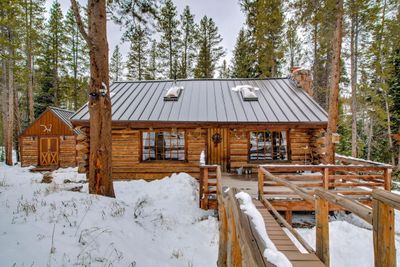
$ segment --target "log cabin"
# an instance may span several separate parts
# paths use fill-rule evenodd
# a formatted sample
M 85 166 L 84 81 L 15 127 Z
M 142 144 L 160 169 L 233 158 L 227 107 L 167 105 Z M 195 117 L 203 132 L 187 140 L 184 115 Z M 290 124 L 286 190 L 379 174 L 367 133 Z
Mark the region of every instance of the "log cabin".
M 60 167 L 72 167 L 77 166 L 78 159 L 76 149 L 76 138 L 79 131 L 73 128 L 70 118 L 75 112 L 55 107 L 48 107 L 37 119 L 22 132 L 19 138 L 21 167 L 31 166 L 57 168 Z
M 269 163 L 306 164 L 319 164 L 323 150 L 323 135 L 327 125 L 327 114 L 312 98 L 311 82 L 309 72 L 298 70 L 287 78 L 253 79 L 201 79 L 115 82 L 111 86 L 112 116 L 112 170 L 114 179 L 154 179 L 161 178 L 176 172 L 186 172 L 198 178 L 200 170 L 199 163 L 203 151 L 206 164 L 218 164 L 222 166 L 223 171 L 251 170 L 261 164 Z M 77 146 L 84 155 L 79 171 L 86 172 L 88 164 L 89 143 L 89 117 L 88 108 L 86 104 L 71 117 L 71 123 L 82 131 Z

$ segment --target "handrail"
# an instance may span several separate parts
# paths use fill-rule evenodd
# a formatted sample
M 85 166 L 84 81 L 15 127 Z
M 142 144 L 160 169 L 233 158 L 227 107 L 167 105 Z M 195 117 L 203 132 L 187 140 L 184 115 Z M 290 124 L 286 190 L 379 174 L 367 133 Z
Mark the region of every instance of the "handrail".
M 270 173 L 264 169 L 263 168 L 259 168 L 259 172 L 260 171 L 268 178 L 276 182 L 286 186 L 288 187 L 299 195 L 305 200 L 311 203 L 315 202 L 314 201 L 314 198 L 306 192 L 293 184 L 289 182 L 275 176 Z M 262 195 L 259 194 L 259 198 L 260 200 L 262 199 Z M 264 186 L 264 182 L 262 180 L 262 187 Z M 259 187 L 261 184 L 259 180 L 259 182 Z M 260 179 L 260 174 L 259 177 Z
M 329 201 L 331 203 L 341 207 L 355 214 L 359 217 L 363 219 L 367 222 L 371 224 L 372 224 L 372 209 L 358 202 L 348 198 L 330 192 L 324 189 L 315 189 L 314 194 Z
M 347 156 L 339 154 L 335 154 L 335 159 L 340 161 L 340 162 L 352 164 L 358 164 L 374 166 L 379 166 L 387 168 L 393 168 L 393 166 L 389 164 L 368 160 L 357 158 Z

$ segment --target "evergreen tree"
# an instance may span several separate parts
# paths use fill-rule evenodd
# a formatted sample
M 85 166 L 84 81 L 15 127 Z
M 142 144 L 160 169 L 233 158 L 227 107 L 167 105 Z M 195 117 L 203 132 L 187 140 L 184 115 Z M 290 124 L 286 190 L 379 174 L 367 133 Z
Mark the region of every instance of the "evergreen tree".
M 59 106 L 63 97 L 60 88 L 60 72 L 64 66 L 65 46 L 66 39 L 65 32 L 65 27 L 63 19 L 63 15 L 60 4 L 57 0 L 55 0 L 52 5 L 50 11 L 50 16 L 47 27 L 47 40 L 46 45 L 48 45 L 48 49 L 51 57 L 49 62 L 46 63 L 50 65 L 52 74 L 52 88 L 51 92 L 54 96 L 54 105 Z
M 116 45 L 112 54 L 112 56 L 110 60 L 110 79 L 112 82 L 119 81 L 122 77 L 123 64 L 122 59 L 122 55 L 121 53 L 118 45 Z
M 291 71 L 293 67 L 301 65 L 300 64 L 300 63 L 302 56 L 301 42 L 298 37 L 297 35 L 298 25 L 297 25 L 295 20 L 292 19 L 288 21 L 287 26 L 286 34 L 287 44 L 289 59 L 289 66 Z
M 166 76 L 170 79 L 175 79 L 177 76 L 177 72 L 178 52 L 180 48 L 180 39 L 179 22 L 177 18 L 177 12 L 176 7 L 171 0 L 166 0 L 161 10 L 158 20 L 158 29 L 161 35 L 159 45 L 159 49 L 160 59 L 162 60 L 162 64 L 166 71 Z
M 34 65 L 35 59 L 39 54 L 44 28 L 44 14 L 45 10 L 44 5 L 44 0 L 25 0 L 22 2 L 24 17 L 23 23 L 24 33 L 24 41 L 25 45 L 23 49 L 25 53 L 25 67 L 24 74 L 25 76 L 23 80 L 25 82 L 26 90 L 25 112 L 27 117 L 26 121 L 33 122 L 35 117 L 34 114 L 34 95 L 35 69 Z
M 284 20 L 282 2 L 281 0 L 243 0 L 241 2 L 246 15 L 246 23 L 249 28 L 251 35 L 253 48 L 255 52 L 256 60 L 256 66 L 257 76 L 262 77 L 266 77 L 277 76 L 280 72 L 280 68 L 284 54 L 283 40 L 284 30 Z
M 157 57 L 158 59 L 157 50 L 157 44 L 156 40 L 152 40 L 151 43 L 151 47 L 148 54 L 147 64 L 147 68 L 145 76 L 146 81 L 147 80 L 156 80 L 157 78 Z
M 232 69 L 232 76 L 235 78 L 247 78 L 255 76 L 254 63 L 255 59 L 254 52 L 250 43 L 249 36 L 245 30 L 241 29 L 237 38 L 236 44 L 233 52 Z
M 220 65 L 219 74 L 219 78 L 229 78 L 230 76 L 230 69 L 228 65 L 226 60 L 224 59 L 221 66 Z
M 225 53 L 222 46 L 219 45 L 222 40 L 217 27 L 212 19 L 205 16 L 200 21 L 198 37 L 197 43 L 199 48 L 199 53 L 197 57 L 196 68 L 195 66 L 194 74 L 196 78 L 213 78 L 216 65 L 219 60 Z
M 178 73 L 179 78 L 185 78 L 192 77 L 193 73 L 193 61 L 196 55 L 196 48 L 195 44 L 196 40 L 196 25 L 194 21 L 194 16 L 195 15 L 191 14 L 189 6 L 186 6 L 181 17 L 181 27 L 182 39 L 181 41 L 182 45 L 181 58 Z
M 147 64 L 146 59 L 148 39 L 148 35 L 145 28 L 138 24 L 131 37 L 131 42 L 130 51 L 128 54 L 127 65 L 128 73 L 127 75 L 128 79 L 139 80 L 143 80 L 145 75 L 146 65 Z
M 65 36 L 66 40 L 65 45 L 65 50 L 66 55 L 64 59 L 65 61 L 65 79 L 64 85 L 67 102 L 63 105 L 70 109 L 77 110 L 86 100 L 86 89 L 88 85 L 87 80 L 89 63 L 88 60 L 88 48 L 86 42 L 82 37 L 77 26 L 72 8 L 70 8 L 67 13 L 65 21 Z

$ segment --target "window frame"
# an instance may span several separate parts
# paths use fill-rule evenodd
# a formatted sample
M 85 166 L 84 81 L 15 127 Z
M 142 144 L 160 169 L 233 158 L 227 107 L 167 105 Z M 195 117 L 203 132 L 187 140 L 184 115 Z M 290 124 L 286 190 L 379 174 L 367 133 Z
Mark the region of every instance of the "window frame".
M 142 163 L 148 164 L 155 163 L 167 163 L 165 164 L 176 163 L 181 164 L 188 163 L 188 150 L 187 135 L 187 131 L 184 129 L 180 129 L 172 130 L 169 128 L 165 129 L 156 129 L 148 130 L 150 129 L 142 130 L 140 132 L 140 143 L 139 150 L 140 148 L 139 158 L 139 162 Z M 168 133 L 177 132 L 183 132 L 184 136 L 184 154 L 185 160 L 167 159 L 146 160 L 143 160 L 144 151 L 143 142 L 143 134 L 147 132 L 147 133 L 152 132 L 156 132 L 154 133 L 161 132 L 170 132 Z
M 251 164 L 257 164 L 276 163 L 289 163 L 292 161 L 291 158 L 291 150 L 290 133 L 290 129 L 285 128 L 283 129 L 256 129 L 247 131 L 247 153 L 248 163 Z M 286 143 L 287 155 L 287 159 L 283 160 L 261 160 L 251 159 L 250 147 L 251 139 L 251 133 L 254 132 L 265 132 L 268 131 L 271 133 L 274 132 L 286 132 Z

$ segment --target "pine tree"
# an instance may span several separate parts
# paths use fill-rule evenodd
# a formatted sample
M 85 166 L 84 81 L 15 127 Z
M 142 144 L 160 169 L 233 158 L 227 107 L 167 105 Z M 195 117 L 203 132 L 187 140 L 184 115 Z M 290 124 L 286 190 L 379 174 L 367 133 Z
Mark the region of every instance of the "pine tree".
M 289 56 L 289 62 L 290 72 L 295 66 L 299 66 L 302 58 L 302 54 L 301 43 L 297 35 L 298 27 L 297 22 L 293 19 L 292 19 L 288 21 L 287 26 L 286 35 L 288 52 Z
M 197 57 L 196 68 L 195 66 L 194 74 L 196 78 L 213 78 L 215 69 L 217 64 L 219 60 L 225 53 L 222 46 L 219 45 L 222 40 L 222 38 L 218 32 L 218 29 L 214 22 L 211 18 L 204 16 L 200 21 L 198 37 L 197 44 L 199 48 L 199 53 Z
M 278 75 L 280 72 L 280 68 L 284 54 L 284 47 L 282 47 L 284 31 L 284 20 L 282 2 L 281 0 L 243 0 L 241 2 L 246 15 L 246 23 L 250 31 L 256 57 L 256 66 L 257 76 L 262 77 L 269 77 Z
M 60 4 L 57 0 L 55 0 L 52 5 L 50 11 L 50 17 L 48 23 L 47 43 L 51 57 L 49 64 L 50 64 L 52 73 L 52 92 L 54 95 L 54 105 L 59 106 L 63 97 L 60 88 L 60 72 L 63 68 L 64 59 L 65 53 L 65 43 L 66 39 L 65 34 L 65 27 L 63 19 L 63 15 Z
M 226 60 L 224 59 L 221 66 L 220 65 L 219 72 L 219 78 L 229 78 L 230 76 L 230 69 L 228 65 Z
M 232 76 L 235 78 L 249 78 L 255 76 L 254 63 L 255 60 L 253 48 L 250 43 L 249 36 L 245 29 L 241 29 L 237 38 L 236 44 L 233 52 L 232 69 Z
M 178 73 L 178 78 L 187 78 L 193 76 L 193 61 L 196 55 L 196 48 L 195 44 L 196 40 L 196 25 L 194 21 L 194 16 L 191 12 L 189 6 L 186 6 L 180 18 L 181 22 L 181 26 L 182 40 L 181 39 L 182 47 L 182 52 L 181 50 L 182 55 L 180 61 Z
M 127 78 L 133 80 L 143 80 L 145 75 L 146 65 L 147 64 L 146 59 L 148 39 L 148 35 L 145 28 L 139 25 L 137 25 L 131 37 L 131 41 L 130 50 L 128 54 L 127 63 L 127 67 L 128 71 Z
M 86 42 L 82 37 L 77 26 L 72 8 L 70 8 L 67 13 L 65 21 L 65 49 L 66 55 L 64 59 L 65 72 L 66 76 L 65 87 L 64 85 L 66 97 L 68 100 L 72 100 L 72 105 L 65 104 L 65 106 L 76 111 L 86 100 L 87 78 L 88 74 L 87 70 L 89 65 L 87 54 L 88 54 L 88 48 Z
M 158 20 L 158 29 L 161 35 L 159 46 L 159 53 L 162 65 L 166 70 L 166 76 L 170 79 L 175 79 L 177 76 L 177 72 L 178 52 L 180 48 L 180 39 L 179 22 L 177 18 L 177 12 L 176 7 L 171 0 L 166 0 L 164 4 L 161 9 Z
M 147 68 L 145 76 L 146 81 L 147 80 L 156 80 L 157 78 L 157 61 L 158 57 L 157 52 L 157 44 L 156 40 L 152 40 L 151 43 L 151 47 L 148 54 L 147 64 Z
M 26 110 L 29 123 L 32 123 L 35 117 L 34 112 L 34 90 L 35 74 L 34 61 L 35 57 L 39 55 L 40 51 L 40 45 L 42 38 L 42 33 L 44 30 L 44 14 L 45 10 L 44 5 L 44 0 L 24 0 L 22 4 L 23 8 L 24 16 L 24 22 L 23 26 L 24 30 L 24 38 L 25 46 L 24 46 L 26 66 L 25 71 L 26 94 L 27 98 L 26 103 Z
M 123 64 L 122 60 L 122 55 L 121 53 L 118 45 L 116 45 L 113 52 L 112 56 L 110 60 L 110 79 L 112 82 L 119 81 L 122 77 Z

